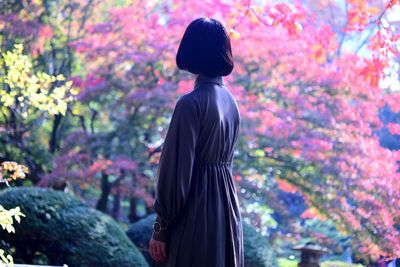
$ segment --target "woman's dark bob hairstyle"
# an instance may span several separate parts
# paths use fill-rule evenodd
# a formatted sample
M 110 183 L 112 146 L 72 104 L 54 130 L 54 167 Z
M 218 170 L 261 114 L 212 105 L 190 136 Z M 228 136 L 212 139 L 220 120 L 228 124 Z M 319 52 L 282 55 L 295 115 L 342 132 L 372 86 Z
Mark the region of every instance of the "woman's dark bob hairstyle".
M 179 69 L 188 71 L 194 74 L 201 74 L 209 77 L 226 76 L 232 72 L 234 65 L 229 35 L 222 23 L 215 19 L 209 18 L 198 18 L 190 23 L 185 32 L 181 41 L 176 57 L 176 62 Z

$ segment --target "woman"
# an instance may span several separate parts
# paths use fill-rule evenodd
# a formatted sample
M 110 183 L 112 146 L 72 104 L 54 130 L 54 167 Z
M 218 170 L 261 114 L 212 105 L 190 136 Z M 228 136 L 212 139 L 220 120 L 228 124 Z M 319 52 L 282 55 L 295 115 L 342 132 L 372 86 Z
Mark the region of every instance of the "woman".
M 180 44 L 176 58 L 178 68 L 197 75 L 193 91 L 182 96 L 176 104 L 161 154 L 158 171 L 158 177 L 154 207 L 158 216 L 153 226 L 153 234 L 150 243 L 150 253 L 157 266 L 182 267 L 218 267 L 243 266 L 243 257 L 242 224 L 237 197 L 232 176 L 232 164 L 234 149 L 240 126 L 240 115 L 236 100 L 224 84 L 222 76 L 230 75 L 234 67 L 229 36 L 224 26 L 216 19 L 200 18 L 193 21 L 186 30 Z

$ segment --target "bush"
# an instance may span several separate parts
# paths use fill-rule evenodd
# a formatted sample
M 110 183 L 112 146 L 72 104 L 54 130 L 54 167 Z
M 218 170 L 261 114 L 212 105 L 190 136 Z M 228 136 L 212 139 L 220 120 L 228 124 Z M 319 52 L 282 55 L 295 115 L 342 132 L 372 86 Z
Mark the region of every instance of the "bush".
M 363 267 L 362 265 L 358 264 L 352 264 L 340 261 L 325 261 L 320 263 L 321 267 Z M 278 261 L 278 266 L 281 267 L 297 267 L 298 265 L 298 261 L 296 260 L 291 260 L 283 258 L 279 258 Z
M 245 267 L 276 267 L 277 265 L 276 256 L 274 251 L 271 245 L 266 237 L 261 235 L 252 225 L 244 223 L 243 225 L 244 241 L 245 265 Z
M 321 263 L 321 267 L 362 267 L 362 265 L 358 264 L 354 264 L 338 261 L 325 261 Z
M 13 255 L 16 262 L 29 263 L 39 263 L 59 265 L 66 264 L 71 267 L 77 266 L 82 267 L 117 267 L 148 266 L 145 260 L 138 250 L 129 240 L 117 223 L 110 217 L 85 205 L 77 199 L 65 193 L 48 189 L 34 188 L 14 188 L 0 192 L 0 204 L 7 208 L 19 206 L 26 217 L 20 224 L 15 224 L 16 234 L 0 233 L 1 240 L 10 248 L 15 248 Z
M 149 248 L 149 242 L 151 238 L 152 232 L 152 225 L 156 219 L 156 215 L 155 214 L 151 214 L 132 224 L 129 228 L 127 232 L 127 234 L 130 239 L 137 247 L 139 249 L 146 259 L 148 263 L 152 263 L 152 259 L 149 253 L 148 246 Z
M 278 266 L 281 267 L 297 267 L 298 265 L 298 260 L 291 260 L 284 258 L 278 258 Z
M 245 224 L 243 225 L 244 237 L 245 263 L 245 267 L 276 267 L 277 265 L 274 253 L 266 237 L 261 236 L 251 225 Z M 148 245 L 151 237 L 152 229 L 152 225 L 156 217 L 154 213 L 131 225 L 127 233 L 128 237 L 133 241 L 149 263 L 151 262 L 151 258 L 148 252 Z

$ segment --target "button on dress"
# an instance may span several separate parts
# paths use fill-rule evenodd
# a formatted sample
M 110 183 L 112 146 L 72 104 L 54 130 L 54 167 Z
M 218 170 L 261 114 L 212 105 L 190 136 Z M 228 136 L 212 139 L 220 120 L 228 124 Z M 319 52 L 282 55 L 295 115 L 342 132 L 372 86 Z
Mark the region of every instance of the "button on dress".
M 199 75 L 195 80 L 194 89 L 190 92 L 180 97 L 176 104 L 161 154 L 157 174 L 156 198 L 154 204 L 154 209 L 158 215 L 157 220 L 167 229 L 161 231 L 160 235 L 153 233 L 153 238 L 166 242 L 167 246 L 167 261 L 163 263 L 152 263 L 156 266 L 181 267 L 244 267 L 243 236 L 242 223 L 236 191 L 232 174 L 234 151 L 239 132 L 241 119 L 237 103 L 231 92 L 227 89 L 221 76 L 211 78 Z

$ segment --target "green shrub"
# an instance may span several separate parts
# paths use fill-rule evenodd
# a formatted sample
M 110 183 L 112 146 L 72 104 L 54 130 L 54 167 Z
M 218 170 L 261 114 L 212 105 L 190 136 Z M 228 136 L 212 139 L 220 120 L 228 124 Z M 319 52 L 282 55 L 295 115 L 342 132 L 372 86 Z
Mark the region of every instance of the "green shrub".
M 129 228 L 127 232 L 127 234 L 130 239 L 142 253 L 146 259 L 149 264 L 152 260 L 148 249 L 152 233 L 152 225 L 154 222 L 156 218 L 156 214 L 151 214 L 132 224 Z
M 350 264 L 345 262 L 337 261 L 325 261 L 321 263 L 321 267 L 363 267 L 362 265 L 358 264 Z
M 284 258 L 278 258 L 278 266 L 281 267 L 297 267 L 298 265 L 298 260 L 291 260 Z
M 320 263 L 321 267 L 363 267 L 362 265 L 356 264 L 350 264 L 345 262 L 337 261 L 325 261 Z M 291 260 L 283 258 L 279 258 L 278 261 L 278 266 L 281 267 L 297 267 L 298 265 L 298 260 Z
M 14 188 L 0 192 L 0 204 L 7 208 L 19 206 L 26 217 L 20 224 L 15 224 L 16 234 L 9 234 L 0 232 L 0 239 L 11 248 L 15 248 L 13 255 L 16 262 L 29 263 L 41 263 L 59 265 L 66 264 L 71 267 L 121 267 L 148 266 L 142 255 L 130 241 L 116 222 L 108 216 L 85 205 L 77 199 L 65 193 L 48 189 L 34 188 Z
M 244 224 L 243 228 L 244 234 L 245 263 L 245 267 L 276 267 L 277 265 L 275 258 L 275 255 L 267 238 L 262 236 L 250 225 Z M 148 247 L 152 231 L 152 225 L 156 216 L 152 214 L 131 225 L 127 233 L 128 237 L 132 240 L 143 254 L 149 263 L 151 262 L 151 258 L 148 252 Z
M 258 232 L 256 230 L 252 225 L 244 223 L 243 225 L 244 241 L 245 265 L 245 267 L 276 267 L 277 265 L 276 256 L 274 251 L 267 237 L 263 236 Z

